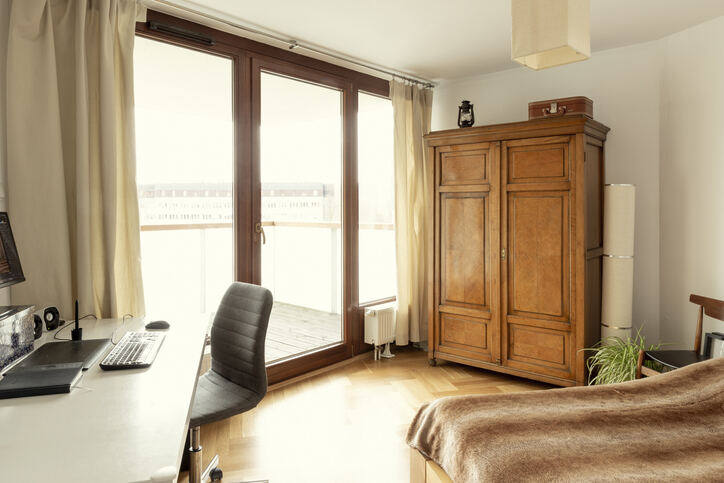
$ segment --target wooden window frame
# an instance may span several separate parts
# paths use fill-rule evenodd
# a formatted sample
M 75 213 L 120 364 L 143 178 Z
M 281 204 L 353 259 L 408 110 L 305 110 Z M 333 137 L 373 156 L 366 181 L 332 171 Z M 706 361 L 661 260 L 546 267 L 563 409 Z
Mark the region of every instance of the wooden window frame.
M 338 89 L 342 92 L 343 128 L 342 162 L 343 168 L 342 230 L 343 304 L 343 335 L 342 342 L 288 359 L 273 362 L 266 367 L 270 384 L 285 380 L 345 359 L 369 349 L 363 342 L 363 311 L 358 299 L 358 260 L 359 252 L 357 152 L 357 112 L 359 91 L 389 99 L 389 82 L 383 79 L 218 30 L 149 9 L 146 21 L 136 23 L 136 35 L 233 60 L 234 184 L 234 264 L 236 280 L 252 283 L 261 283 L 260 239 L 253 229 L 255 222 L 261 221 L 259 163 L 260 96 L 259 76 L 262 70 Z M 148 27 L 151 21 L 198 34 L 213 39 L 210 44 Z

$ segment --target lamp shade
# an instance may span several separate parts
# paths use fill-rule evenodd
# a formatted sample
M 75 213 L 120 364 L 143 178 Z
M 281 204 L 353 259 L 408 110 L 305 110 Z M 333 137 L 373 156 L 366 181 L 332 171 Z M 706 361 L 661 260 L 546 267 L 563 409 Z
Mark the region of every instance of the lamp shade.
M 635 191 L 635 186 L 630 184 L 607 184 L 604 188 L 604 223 L 603 246 L 604 253 L 608 255 L 625 256 L 634 256 Z
M 519 63 L 535 70 L 576 62 L 590 58 L 590 0 L 512 0 L 512 59 Z
M 603 269 L 602 286 L 603 298 L 601 318 L 602 324 L 606 326 L 630 329 L 632 325 L 633 279 L 634 267 L 634 259 L 629 257 L 622 258 L 607 256 L 603 257 Z
M 604 188 L 604 199 L 602 300 L 601 322 L 602 328 L 602 337 L 605 341 L 607 337 L 615 336 L 625 339 L 631 336 L 633 297 L 635 206 L 635 186 L 630 184 L 607 184 Z

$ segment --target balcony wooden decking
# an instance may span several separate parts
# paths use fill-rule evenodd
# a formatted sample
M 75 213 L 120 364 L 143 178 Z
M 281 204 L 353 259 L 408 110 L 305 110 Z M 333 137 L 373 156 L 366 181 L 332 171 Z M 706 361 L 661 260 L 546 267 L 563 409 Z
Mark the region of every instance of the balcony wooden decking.
M 341 340 L 341 315 L 316 310 L 288 304 L 281 302 L 274 302 L 267 333 L 265 354 L 266 362 L 270 362 L 321 347 Z

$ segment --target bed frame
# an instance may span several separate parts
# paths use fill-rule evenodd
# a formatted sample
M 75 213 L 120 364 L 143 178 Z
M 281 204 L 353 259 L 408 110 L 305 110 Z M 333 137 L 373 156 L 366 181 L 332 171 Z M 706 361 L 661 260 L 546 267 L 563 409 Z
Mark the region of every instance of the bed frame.
M 410 483 L 453 483 L 453 481 L 438 464 L 422 455 L 418 450 L 410 447 Z

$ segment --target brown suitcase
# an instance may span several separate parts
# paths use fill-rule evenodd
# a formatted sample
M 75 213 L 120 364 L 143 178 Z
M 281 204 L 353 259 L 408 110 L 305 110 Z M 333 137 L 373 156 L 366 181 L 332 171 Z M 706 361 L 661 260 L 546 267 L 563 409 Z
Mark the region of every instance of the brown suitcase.
M 532 102 L 528 103 L 529 120 L 565 116 L 565 115 L 582 114 L 593 119 L 593 101 L 584 96 L 577 96 L 575 97 L 563 98 Z

